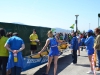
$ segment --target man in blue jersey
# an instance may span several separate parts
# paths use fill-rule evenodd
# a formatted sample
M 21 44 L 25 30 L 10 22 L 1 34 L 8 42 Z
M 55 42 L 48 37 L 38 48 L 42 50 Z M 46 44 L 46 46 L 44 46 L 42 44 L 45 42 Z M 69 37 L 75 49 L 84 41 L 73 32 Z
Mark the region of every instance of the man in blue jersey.
M 73 37 L 71 41 L 71 46 L 72 52 L 73 64 L 77 64 L 77 56 L 78 44 L 78 40 L 76 36 L 76 32 L 73 32 L 72 35 Z
M 5 46 L 9 52 L 9 56 L 7 68 L 8 70 L 11 69 L 11 75 L 20 75 L 23 67 L 23 62 L 22 51 L 25 47 L 24 41 L 19 37 L 18 38 L 18 33 L 13 33 L 13 36 L 7 40 L 6 44 L 5 45 Z M 16 58 L 16 62 L 15 59 L 15 57 Z M 15 56 L 16 53 L 16 57 Z

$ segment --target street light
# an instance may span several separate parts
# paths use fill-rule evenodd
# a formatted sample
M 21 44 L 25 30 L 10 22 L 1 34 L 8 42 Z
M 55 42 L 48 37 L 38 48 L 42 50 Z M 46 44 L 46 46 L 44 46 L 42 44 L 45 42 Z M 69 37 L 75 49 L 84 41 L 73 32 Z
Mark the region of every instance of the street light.
M 100 13 L 98 15 L 98 26 L 99 28 L 99 23 Z
M 78 27 L 77 26 L 78 20 L 77 19 L 79 15 L 75 15 L 76 17 L 75 24 L 76 22 L 76 33 L 78 31 Z

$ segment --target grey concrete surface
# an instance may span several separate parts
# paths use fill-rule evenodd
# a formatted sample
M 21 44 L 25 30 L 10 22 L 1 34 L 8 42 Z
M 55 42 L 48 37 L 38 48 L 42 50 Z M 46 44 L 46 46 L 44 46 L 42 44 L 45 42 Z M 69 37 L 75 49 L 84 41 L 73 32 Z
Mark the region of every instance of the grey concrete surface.
M 71 52 L 69 51 L 66 52 L 59 57 L 58 63 L 58 67 L 57 74 L 60 75 L 89 75 L 85 73 L 90 70 L 89 62 L 88 59 L 86 51 L 84 50 L 85 51 L 81 51 L 81 56 L 78 56 L 78 60 L 77 65 L 73 65 L 72 62 Z M 24 72 L 22 72 L 22 75 L 42 75 L 42 73 L 44 73 L 46 69 L 46 64 L 43 64 L 43 65 L 36 67 L 32 69 L 28 70 Z M 53 75 L 53 68 L 54 66 L 52 62 L 51 67 L 49 73 L 49 75 Z M 96 73 L 98 74 L 96 75 L 100 75 L 100 71 Z
M 58 63 L 58 67 L 57 74 L 60 75 L 89 75 L 85 73 L 90 70 L 90 67 L 87 54 L 85 50 L 83 51 L 81 51 L 81 56 L 78 56 L 78 60 L 77 65 L 73 65 L 72 62 L 71 52 L 69 51 L 63 53 L 59 58 Z M 46 69 L 46 64 L 44 64 L 42 65 L 37 67 L 21 73 L 23 74 L 21 75 L 42 75 L 42 73 L 44 73 Z M 53 64 L 52 62 L 50 70 L 49 75 L 53 75 L 53 66 L 54 68 Z M 100 71 L 96 73 L 98 74 L 96 75 L 100 75 Z
M 60 75 L 90 75 L 85 73 L 90 70 L 89 62 L 87 54 L 85 50 L 83 51 L 81 51 L 81 56 L 78 56 L 78 60 L 77 65 L 73 65 L 72 62 L 71 52 L 69 51 L 63 53 L 59 58 L 58 63 L 58 67 L 57 74 Z M 43 64 L 43 65 L 36 67 L 26 71 L 22 72 L 21 75 L 42 75 L 42 73 L 44 73 L 46 69 L 46 64 Z M 52 62 L 50 70 L 49 75 L 53 75 L 53 68 L 54 66 Z M 96 75 L 100 75 L 100 71 L 98 71 Z M 93 75 L 92 73 L 91 75 Z
M 90 75 L 85 73 L 90 70 L 90 67 L 87 54 L 85 50 L 83 51 L 81 51 L 81 56 L 78 56 L 78 60 L 77 65 L 73 65 L 72 63 L 72 59 L 70 50 L 65 52 L 59 57 L 58 63 L 58 67 L 57 74 L 60 75 Z M 42 73 L 44 73 L 46 69 L 46 64 L 43 64 L 43 65 L 36 67 L 26 71 L 22 72 L 21 75 L 42 75 Z M 49 75 L 53 75 L 53 68 L 54 66 L 52 62 L 51 67 L 49 73 Z M 98 70 L 97 75 L 100 75 L 100 71 L 99 72 Z

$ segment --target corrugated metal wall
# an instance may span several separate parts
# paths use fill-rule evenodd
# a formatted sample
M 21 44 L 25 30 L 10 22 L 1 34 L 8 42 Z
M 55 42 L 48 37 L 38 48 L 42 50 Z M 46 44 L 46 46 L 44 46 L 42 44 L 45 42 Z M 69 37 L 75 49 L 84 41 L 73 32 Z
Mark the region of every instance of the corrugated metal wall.
M 7 32 L 18 32 L 19 36 L 24 40 L 26 47 L 24 51 L 23 52 L 24 57 L 25 56 L 30 54 L 30 44 L 29 37 L 32 32 L 33 29 L 36 29 L 39 39 L 41 43 L 41 44 L 42 45 L 38 46 L 38 50 L 36 51 L 39 51 L 44 45 L 47 38 L 47 31 L 52 29 L 50 28 L 40 27 L 34 26 L 24 25 L 18 24 L 8 23 L 4 23 L 0 22 L 0 28 L 4 28 L 6 31 Z

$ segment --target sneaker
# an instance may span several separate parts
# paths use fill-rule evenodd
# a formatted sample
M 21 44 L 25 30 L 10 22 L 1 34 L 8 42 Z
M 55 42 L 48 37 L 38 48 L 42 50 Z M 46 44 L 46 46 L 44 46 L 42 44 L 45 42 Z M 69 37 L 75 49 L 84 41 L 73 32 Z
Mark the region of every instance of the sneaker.
M 92 71 L 88 71 L 87 74 L 94 74 L 94 72 Z

